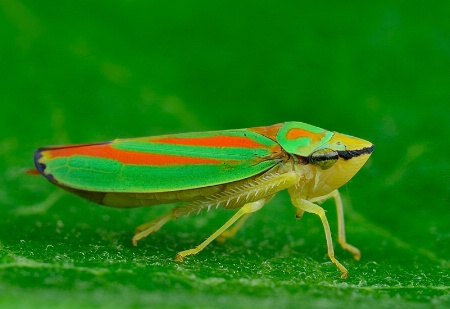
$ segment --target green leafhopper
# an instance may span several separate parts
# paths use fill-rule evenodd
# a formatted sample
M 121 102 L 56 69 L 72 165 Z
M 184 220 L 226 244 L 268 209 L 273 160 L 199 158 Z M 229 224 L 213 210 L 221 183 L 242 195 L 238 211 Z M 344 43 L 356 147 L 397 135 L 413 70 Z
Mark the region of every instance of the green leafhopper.
M 338 239 L 341 246 L 353 254 L 355 259 L 360 259 L 360 250 L 346 242 L 341 198 L 337 189 L 353 177 L 369 158 L 374 148 L 372 143 L 358 138 L 326 130 L 300 122 L 286 122 L 265 127 L 219 131 L 178 134 L 137 138 L 121 139 L 101 143 L 38 148 L 34 156 L 36 169 L 50 181 L 68 191 L 99 204 L 115 207 L 137 207 L 179 202 L 186 202 L 161 217 L 137 227 L 133 240 L 133 244 L 161 228 L 168 221 L 221 206 L 227 209 L 237 209 L 236 213 L 221 227 L 197 247 L 180 252 L 175 256 L 175 261 L 182 261 L 184 257 L 198 253 L 216 238 L 225 239 L 233 235 L 251 213 L 258 211 L 279 191 L 287 189 L 296 210 L 296 216 L 301 217 L 305 211 L 319 216 L 324 227 L 329 257 L 341 272 L 341 278 L 347 278 L 348 270 L 335 258 L 330 229 L 325 212 L 317 203 L 331 198 L 335 200 L 338 217 Z

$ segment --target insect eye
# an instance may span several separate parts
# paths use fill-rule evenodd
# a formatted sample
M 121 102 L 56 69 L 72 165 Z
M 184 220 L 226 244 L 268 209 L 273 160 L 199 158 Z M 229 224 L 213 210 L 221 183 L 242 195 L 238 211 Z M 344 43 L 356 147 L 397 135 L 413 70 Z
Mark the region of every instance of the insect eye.
M 339 156 L 337 152 L 333 150 L 329 149 L 321 149 L 311 154 L 310 157 L 309 162 L 312 164 L 320 166 L 323 170 L 325 170 L 333 166 L 338 160 Z

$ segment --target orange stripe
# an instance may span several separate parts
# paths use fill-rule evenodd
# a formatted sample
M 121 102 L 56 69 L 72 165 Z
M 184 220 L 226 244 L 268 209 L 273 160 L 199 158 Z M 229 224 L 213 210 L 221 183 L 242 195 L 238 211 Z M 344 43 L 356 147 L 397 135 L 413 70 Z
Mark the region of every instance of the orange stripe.
M 255 132 L 271 139 L 276 142 L 277 142 L 277 136 L 278 132 L 283 125 L 283 123 L 278 123 L 280 124 L 277 124 L 269 126 L 257 127 L 249 128 L 248 130 Z
M 218 136 L 208 137 L 188 137 L 182 138 L 172 137 L 168 137 L 157 139 L 151 139 L 150 142 L 164 143 L 169 144 L 179 145 L 196 146 L 219 147 L 227 147 L 250 148 L 267 148 L 267 146 L 258 143 L 252 139 L 246 137 L 234 136 L 222 136 Z
M 298 128 L 292 128 L 287 132 L 286 137 L 289 140 L 294 140 L 303 137 L 308 137 L 312 139 L 313 140 L 317 140 L 319 136 L 319 135 L 322 136 L 322 135 L 305 130 Z
M 224 161 L 223 160 L 215 159 L 191 157 L 175 155 L 171 155 L 151 153 L 145 153 L 133 151 L 115 149 L 109 144 L 102 145 L 96 145 L 86 146 L 70 147 L 46 150 L 42 151 L 46 152 L 50 155 L 50 159 L 60 157 L 70 157 L 75 155 L 116 160 L 124 164 L 145 165 L 157 165 L 159 166 L 181 164 L 218 164 Z

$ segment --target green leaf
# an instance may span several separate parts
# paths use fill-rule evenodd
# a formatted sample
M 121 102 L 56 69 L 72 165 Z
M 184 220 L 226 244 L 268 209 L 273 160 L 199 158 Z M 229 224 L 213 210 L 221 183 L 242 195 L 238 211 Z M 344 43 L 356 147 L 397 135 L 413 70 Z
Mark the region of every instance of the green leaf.
M 450 306 L 450 211 L 450 165 L 448 160 L 450 123 L 448 82 L 450 69 L 448 3 L 439 1 L 425 10 L 409 2 L 343 3 L 330 4 L 289 2 L 229 1 L 222 3 L 195 0 L 184 3 L 103 1 L 92 2 L 6 1 L 0 2 L 0 54 L 2 111 L 0 121 L 0 308 L 115 308 L 138 307 L 173 308 L 394 308 L 444 308 Z M 284 121 L 299 121 L 370 140 L 376 148 L 368 164 L 342 189 L 348 241 L 362 251 L 362 260 L 356 261 L 339 247 L 334 236 L 336 258 L 349 269 L 349 278 L 344 281 L 328 257 L 320 218 L 306 213 L 299 221 L 285 191 L 280 193 L 263 209 L 252 216 L 236 236 L 224 243 L 213 243 L 198 255 L 187 257 L 182 264 L 172 261 L 176 253 L 196 246 L 231 217 L 234 211 L 224 210 L 178 219 L 132 247 L 133 228 L 168 211 L 174 205 L 129 209 L 114 209 L 96 205 L 57 189 L 42 177 L 25 173 L 33 166 L 33 150 L 44 145 L 96 142 L 116 138 L 269 125 Z M 336 212 L 332 202 L 324 202 L 332 230 L 336 234 Z

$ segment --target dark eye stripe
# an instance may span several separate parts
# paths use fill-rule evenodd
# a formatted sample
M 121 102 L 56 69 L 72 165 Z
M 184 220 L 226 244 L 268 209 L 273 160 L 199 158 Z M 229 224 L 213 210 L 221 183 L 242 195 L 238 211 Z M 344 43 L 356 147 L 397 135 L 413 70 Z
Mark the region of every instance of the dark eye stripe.
M 326 153 L 318 155 L 314 155 L 313 161 L 316 162 L 331 160 L 337 160 L 338 158 L 338 154 L 335 152 L 329 152 L 331 153 Z
M 372 153 L 374 149 L 374 146 L 373 143 L 371 147 L 366 147 L 359 150 L 352 150 L 346 151 L 348 150 L 342 151 L 337 151 L 340 158 L 343 158 L 344 160 L 348 160 L 354 157 L 356 157 L 365 154 L 370 154 Z

